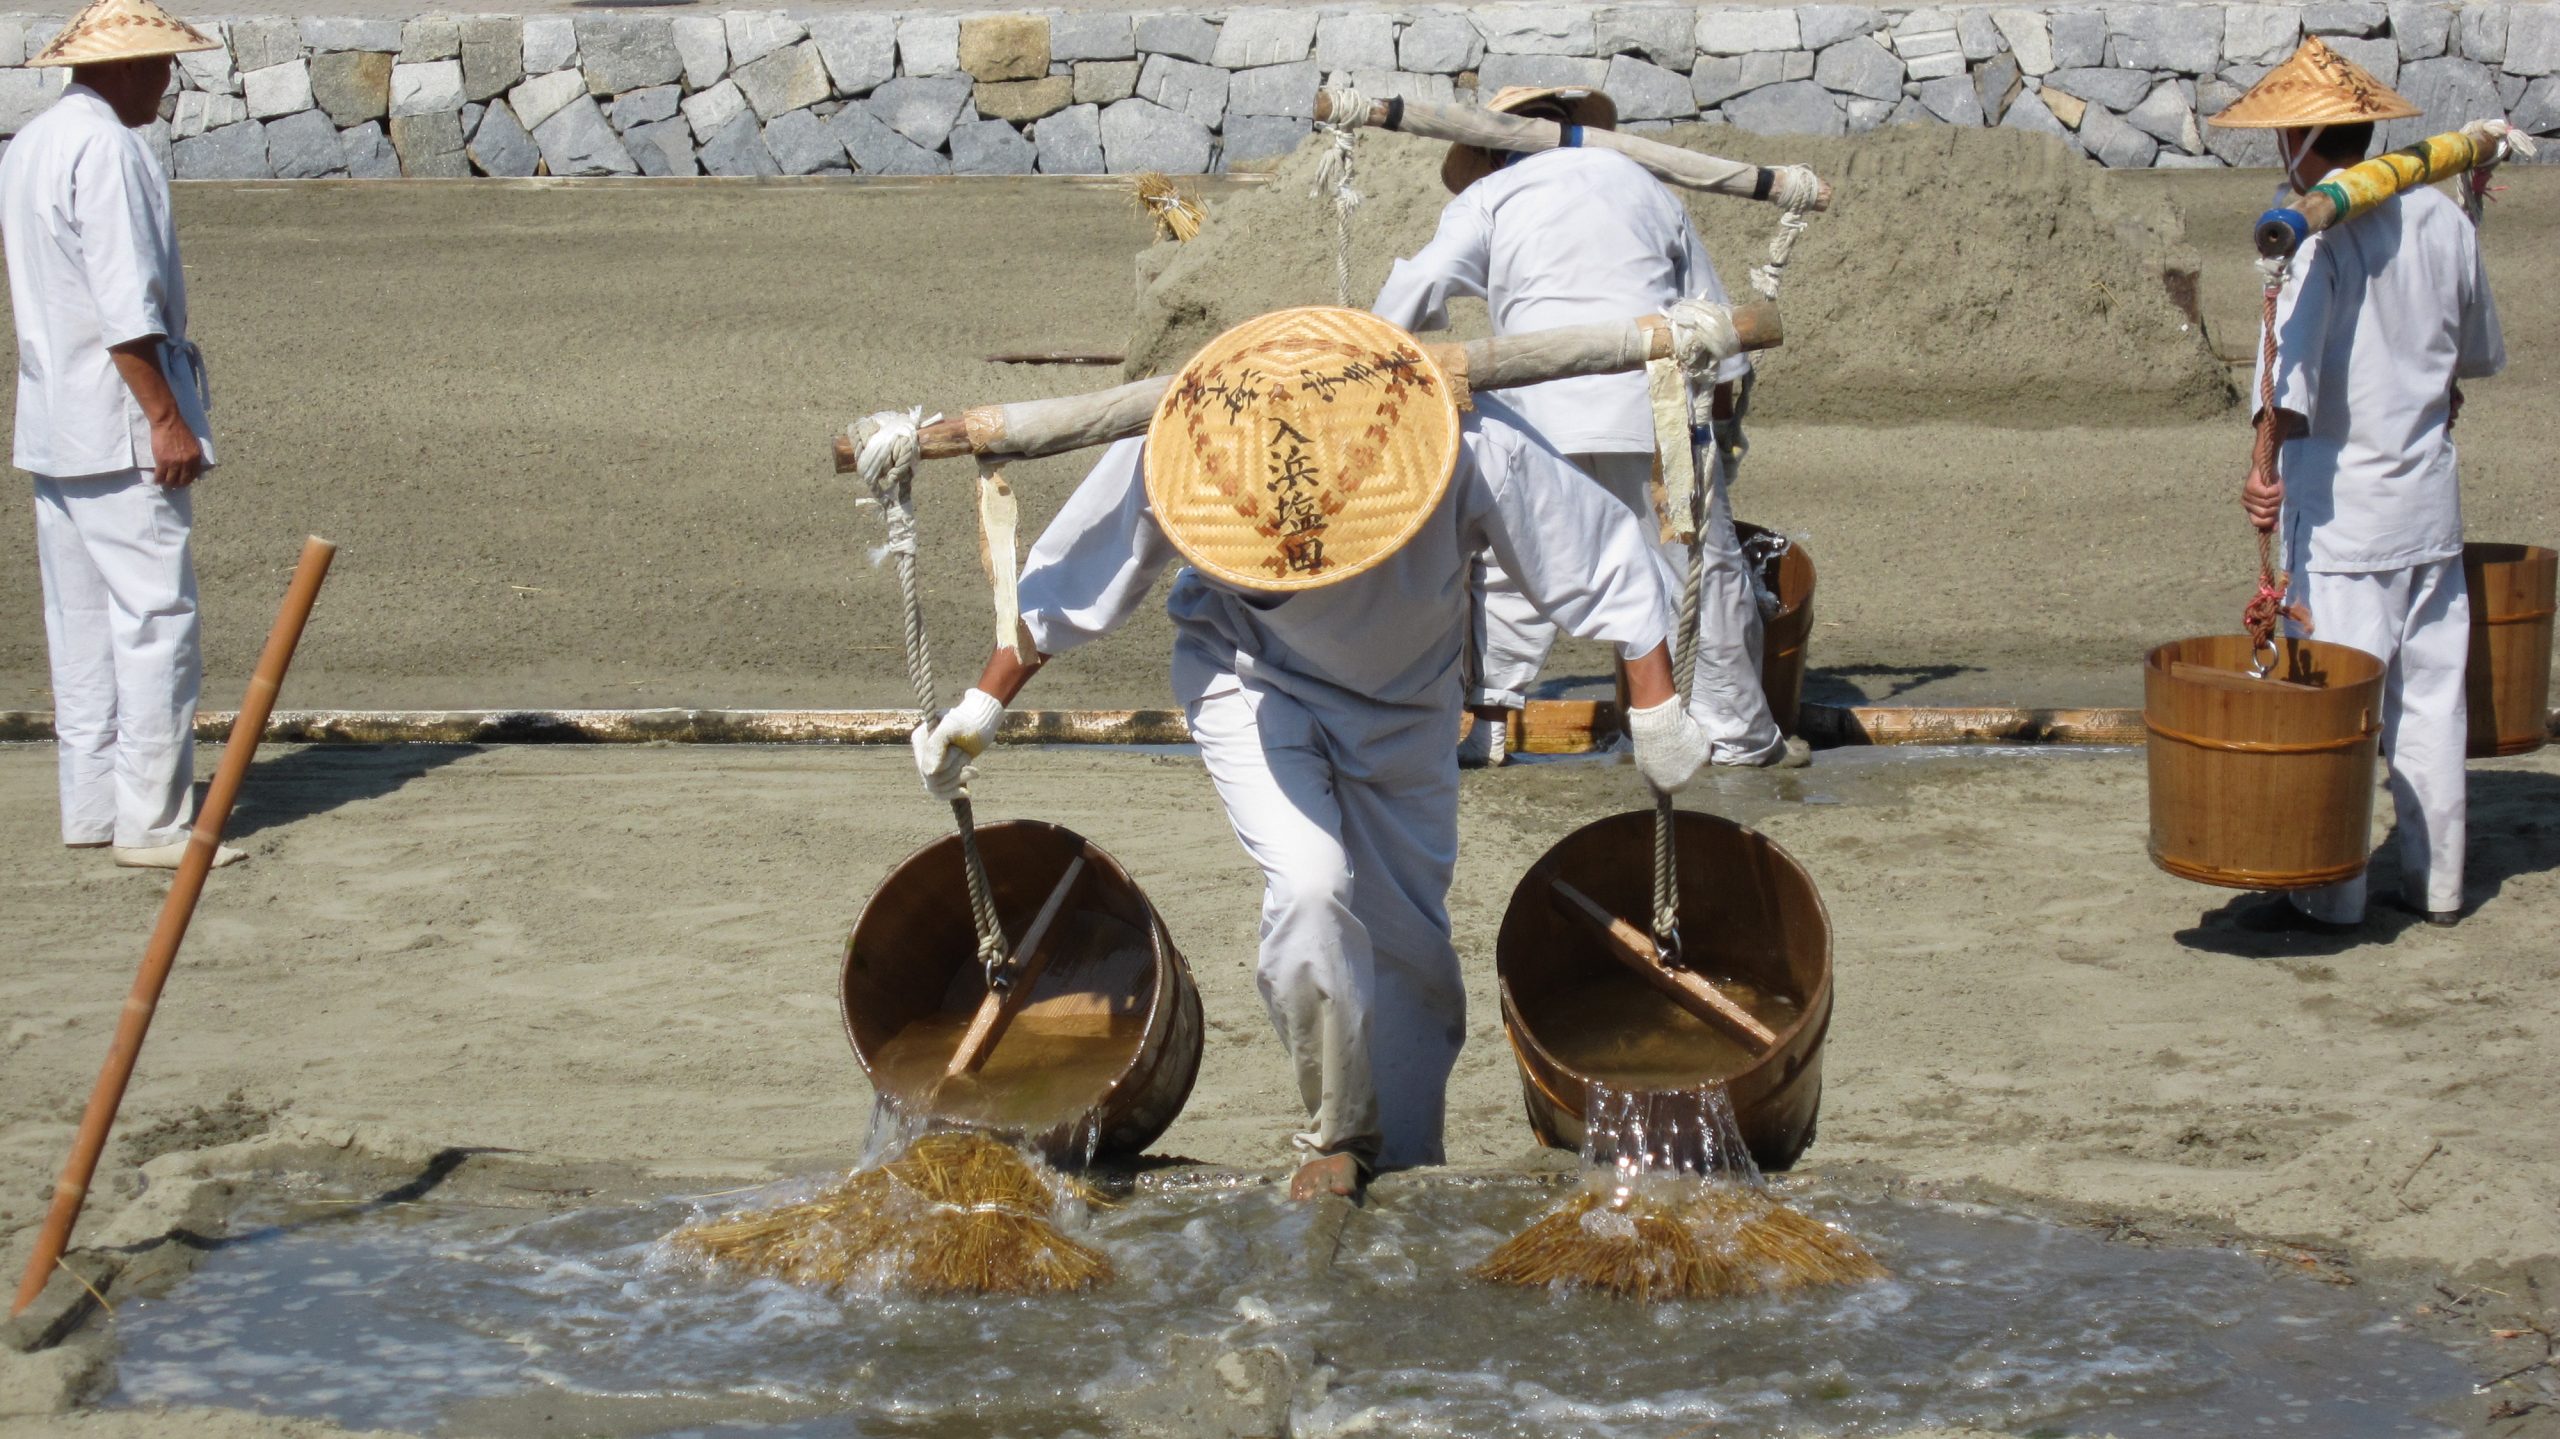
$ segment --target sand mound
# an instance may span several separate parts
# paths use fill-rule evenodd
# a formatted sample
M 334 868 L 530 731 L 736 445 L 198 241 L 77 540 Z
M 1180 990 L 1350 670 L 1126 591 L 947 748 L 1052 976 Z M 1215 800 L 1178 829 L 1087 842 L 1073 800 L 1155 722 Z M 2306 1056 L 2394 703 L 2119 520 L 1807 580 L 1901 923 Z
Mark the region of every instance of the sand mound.
M 1785 284 L 1786 347 L 1764 365 L 1756 416 L 1846 422 L 1968 418 L 2024 426 L 2194 418 L 2222 412 L 2234 396 L 2198 325 L 2170 299 L 2173 284 L 2192 296 L 2197 260 L 2160 188 L 2126 183 L 2040 136 L 1945 127 L 1901 128 L 1841 141 L 1749 135 L 1720 126 L 1682 126 L 1673 141 L 1746 161 L 1808 163 L 1833 182 L 1838 198 L 1799 244 Z M 1330 213 L 1308 194 L 1318 152 L 1313 140 L 1284 161 L 1268 187 L 1217 202 L 1207 231 L 1188 246 L 1159 245 L 1141 260 L 1139 309 L 1128 352 L 1131 376 L 1169 372 L 1222 329 L 1263 310 L 1333 299 Z M 1353 275 L 1355 304 L 1373 298 L 1393 259 L 1427 243 L 1446 197 L 1436 180 L 1442 145 L 1371 130 L 1361 136 Z M 1691 209 L 1728 288 L 1740 289 L 1774 229 L 1774 209 L 1725 197 L 1689 195 Z M 1462 336 L 1483 333 L 1483 308 L 1472 304 L 1456 319 Z

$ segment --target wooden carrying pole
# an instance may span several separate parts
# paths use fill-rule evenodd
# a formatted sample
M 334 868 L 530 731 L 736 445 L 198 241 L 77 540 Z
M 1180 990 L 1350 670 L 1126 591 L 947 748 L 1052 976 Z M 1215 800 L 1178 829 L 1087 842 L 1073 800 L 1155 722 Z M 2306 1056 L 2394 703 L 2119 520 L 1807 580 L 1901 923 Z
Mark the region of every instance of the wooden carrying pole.
M 1608 952 L 1686 1010 L 1707 1023 L 1744 1035 L 1756 1053 L 1766 1053 L 1776 1045 L 1777 1034 L 1711 981 L 1692 970 L 1664 966 L 1651 938 L 1631 923 L 1610 913 L 1571 884 L 1558 880 L 1551 883 L 1551 901 L 1557 910 L 1585 922 L 1601 937 Z
M 1481 148 L 1532 153 L 1560 147 L 1565 140 L 1559 122 L 1516 116 L 1477 107 L 1391 99 L 1372 102 L 1364 114 L 1355 117 L 1358 124 Z M 1664 181 L 1685 188 L 1761 200 L 1778 199 L 1772 169 L 1728 160 L 1613 129 L 1583 128 L 1580 145 L 1617 151 Z M 1342 92 L 1320 90 L 1314 102 L 1314 119 L 1333 122 Z M 1826 210 L 1832 194 L 1828 183 L 1818 182 L 1821 190 L 1811 209 Z
M 42 1227 L 14 1302 L 11 1314 L 23 1313 L 42 1292 L 70 1239 L 164 988 L 216 854 L 223 829 L 336 548 L 332 542 L 313 536 L 306 541 L 278 616 L 259 659 L 222 758 L 169 889 Z
M 919 455 L 926 459 L 975 455 L 1032 458 L 1103 444 L 1144 433 L 1172 379 L 1155 376 L 1099 392 L 976 408 L 924 427 L 919 433 Z M 1671 326 L 1661 315 L 1634 320 L 1558 328 L 1456 344 L 1426 346 L 1446 371 L 1464 375 L 1470 390 L 1508 389 L 1578 376 L 1631 371 L 1672 354 Z M 1776 302 L 1755 300 L 1732 306 L 1731 315 L 1741 351 L 1760 351 L 1780 346 L 1784 329 Z M 848 435 L 836 437 L 833 464 L 837 473 L 855 473 L 859 448 Z

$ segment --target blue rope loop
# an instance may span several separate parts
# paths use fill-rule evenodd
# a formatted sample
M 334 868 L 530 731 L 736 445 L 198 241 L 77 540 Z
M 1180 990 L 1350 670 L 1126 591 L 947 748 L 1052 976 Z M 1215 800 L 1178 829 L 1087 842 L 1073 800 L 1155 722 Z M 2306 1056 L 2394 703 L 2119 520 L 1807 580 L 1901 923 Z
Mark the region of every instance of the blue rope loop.
M 1561 147 L 1566 148 L 1581 148 L 1584 143 L 1584 127 L 1578 124 L 1562 124 L 1561 129 Z

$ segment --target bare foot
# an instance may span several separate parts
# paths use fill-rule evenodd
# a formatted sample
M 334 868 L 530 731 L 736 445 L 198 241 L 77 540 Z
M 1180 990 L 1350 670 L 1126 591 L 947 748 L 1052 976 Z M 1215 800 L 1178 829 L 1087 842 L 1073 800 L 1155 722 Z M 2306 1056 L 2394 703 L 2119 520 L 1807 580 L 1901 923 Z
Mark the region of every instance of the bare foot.
M 1297 1169 L 1291 1181 L 1290 1197 L 1293 1201 L 1306 1202 L 1328 1194 L 1348 1198 L 1356 1197 L 1359 1187 L 1359 1171 L 1356 1159 L 1350 1154 L 1334 1154 L 1311 1159 Z

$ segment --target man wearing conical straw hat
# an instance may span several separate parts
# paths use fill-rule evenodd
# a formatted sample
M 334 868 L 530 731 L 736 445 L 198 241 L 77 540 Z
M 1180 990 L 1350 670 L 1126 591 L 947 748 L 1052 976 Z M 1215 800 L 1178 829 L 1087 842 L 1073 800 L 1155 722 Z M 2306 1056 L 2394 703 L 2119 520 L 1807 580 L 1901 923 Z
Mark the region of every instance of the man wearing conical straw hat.
M 145 0 L 98 0 L 73 18 L 28 65 L 71 69 L 62 97 L 18 134 L 0 165 L 0 233 L 4 233 L 19 355 L 13 463 L 34 475 L 39 551 L 58 744 L 62 837 L 72 847 L 112 847 L 118 865 L 174 869 L 183 852 L 192 815 L 193 724 L 201 678 L 200 628 L 190 544 L 193 484 L 214 462 L 199 358 L 188 340 L 185 286 L 165 175 L 138 132 L 154 120 L 176 55 L 218 43 Z M 224 847 L 216 864 L 243 857 Z
M 1174 380 L 1145 437 L 1113 445 L 1028 555 L 1017 593 L 1029 650 L 998 649 L 968 697 L 916 740 L 919 769 L 939 799 L 960 792 L 1008 704 L 1042 662 L 1125 624 L 1166 567 L 1181 565 L 1166 603 L 1176 628 L 1172 683 L 1238 839 L 1264 872 L 1257 982 L 1312 1120 L 1293 1194 L 1354 1193 L 1368 1170 L 1441 1162 L 1445 1088 L 1465 1031 L 1464 989 L 1445 904 L 1457 847 L 1457 738 L 1470 557 L 1489 547 L 1542 609 L 1575 635 L 1614 643 L 1628 663 L 1637 766 L 1657 789 L 1677 791 L 1705 759 L 1709 740 L 1677 701 L 1667 645 L 1672 608 L 1646 533 L 1629 511 L 1575 473 L 1498 399 L 1479 395 L 1462 419 L 1457 381 L 1409 336 L 1366 312 L 1323 307 L 1264 315 L 1211 342 Z
M 2401 905 L 2438 924 L 2454 924 L 2461 910 L 2466 811 L 2464 762 L 2469 628 L 2453 425 L 2462 400 L 2457 381 L 2497 374 L 2506 357 L 2474 227 L 2459 206 L 2439 191 L 2420 186 L 2383 201 L 2367 213 L 2308 238 L 2293 257 L 2277 302 L 2274 398 L 2254 419 L 2283 437 L 2278 473 L 2251 472 L 2242 491 L 2245 510 L 2260 531 L 2280 531 L 2295 602 L 2307 609 L 2318 638 L 2364 649 L 2388 665 L 2382 735 L 2403 860 Z M 2366 158 L 2375 122 L 2420 115 L 2420 109 L 2314 38 L 2211 122 L 2228 127 L 2275 129 L 2291 185 L 2305 193 Z M 2253 925 L 2348 930 L 2363 921 L 2367 886 L 2364 877 L 2271 902 L 2248 918 Z
M 1526 155 L 1452 144 L 1441 171 L 1453 196 L 1430 244 L 1396 264 L 1371 309 L 1407 330 L 1444 329 L 1453 295 L 1485 299 L 1497 335 L 1660 313 L 1683 297 L 1726 298 L 1716 271 L 1682 204 L 1662 183 L 1620 152 L 1576 144 L 1579 129 L 1614 129 L 1617 108 L 1605 91 L 1579 87 L 1508 87 L 1486 102 L 1487 109 L 1566 125 L 1564 146 Z M 1758 676 L 1762 618 L 1732 519 L 1721 462 L 1710 477 L 1704 541 L 1707 561 L 1691 707 L 1713 738 L 1712 763 L 1747 765 L 1803 762 L 1810 752 L 1781 735 Z M 1655 426 L 1644 374 L 1632 372 L 1558 380 L 1509 392 L 1507 399 L 1551 445 L 1638 515 L 1653 518 Z M 1462 747 L 1462 764 L 1500 765 L 1505 718 L 1522 706 L 1556 639 L 1556 625 L 1532 604 L 1494 556 L 1479 556 L 1470 702 L 1477 719 Z M 1750 375 L 1750 360 L 1738 352 L 1716 366 L 1712 403 L 1718 418 L 1730 425 L 1736 386 Z M 1690 564 L 1686 543 L 1671 539 L 1662 551 L 1675 594 Z

